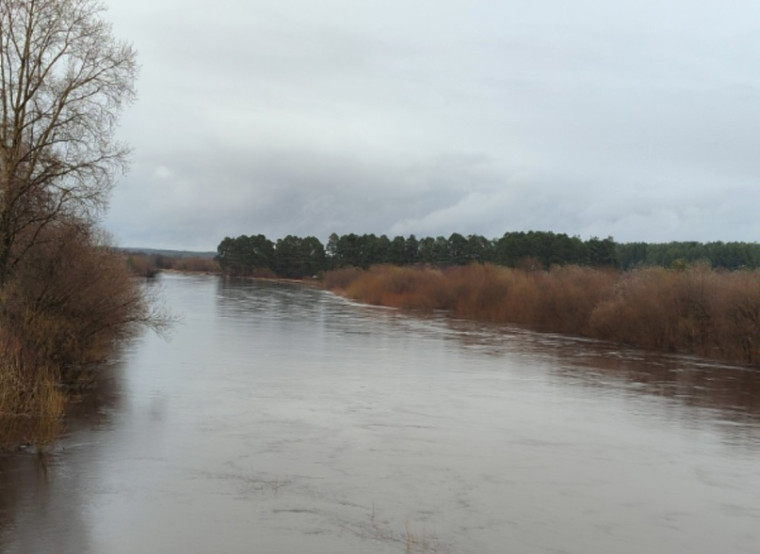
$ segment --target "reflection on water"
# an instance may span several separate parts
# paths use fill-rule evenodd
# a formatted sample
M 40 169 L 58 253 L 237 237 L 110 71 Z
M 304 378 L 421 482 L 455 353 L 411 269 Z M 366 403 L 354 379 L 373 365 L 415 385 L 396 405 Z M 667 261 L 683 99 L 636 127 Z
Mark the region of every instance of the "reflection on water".
M 736 443 L 746 443 L 749 448 L 756 448 L 760 441 L 760 372 L 752 368 L 728 365 L 702 359 L 682 356 L 670 356 L 633 350 L 622 350 L 617 346 L 597 341 L 562 336 L 537 334 L 513 328 L 505 333 L 504 327 L 490 327 L 467 321 L 447 320 L 451 335 L 467 347 L 492 356 L 503 356 L 515 350 L 535 356 L 548 356 L 548 374 L 556 376 L 560 386 L 576 386 L 598 389 L 600 394 L 639 398 L 643 395 L 662 396 L 670 401 L 657 403 L 657 409 L 664 410 L 673 418 L 685 417 L 689 420 L 699 419 L 702 424 L 715 424 L 718 431 L 726 434 L 725 440 Z
M 183 317 L 168 341 L 148 334 L 126 347 L 119 361 L 106 368 L 98 389 L 73 406 L 66 437 L 43 455 L 25 451 L 0 456 L 0 551 L 10 553 L 45 552 L 374 552 L 755 552 L 760 540 L 760 417 L 758 372 L 681 357 L 656 356 L 599 343 L 433 316 L 410 316 L 394 310 L 356 305 L 318 290 L 281 283 L 224 280 L 213 277 L 164 276 L 167 305 Z

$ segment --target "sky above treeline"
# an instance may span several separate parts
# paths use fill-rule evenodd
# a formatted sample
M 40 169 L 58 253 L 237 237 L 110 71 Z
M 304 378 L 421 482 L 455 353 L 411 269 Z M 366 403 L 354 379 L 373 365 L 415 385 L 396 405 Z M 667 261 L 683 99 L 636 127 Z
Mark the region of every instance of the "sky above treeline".
M 113 23 L 115 36 L 134 43 L 141 67 L 138 101 L 123 113 L 119 137 L 133 146 L 131 171 L 119 179 L 103 223 L 120 245 L 213 251 L 223 237 L 262 233 L 273 240 L 289 234 L 325 239 L 332 233 L 438 236 L 455 232 L 497 238 L 507 231 L 545 230 L 588 238 L 613 236 L 616 241 L 757 241 L 760 234 L 760 5 L 756 1 L 652 0 L 619 1 L 513 0 L 322 0 L 109 0 L 105 17 Z

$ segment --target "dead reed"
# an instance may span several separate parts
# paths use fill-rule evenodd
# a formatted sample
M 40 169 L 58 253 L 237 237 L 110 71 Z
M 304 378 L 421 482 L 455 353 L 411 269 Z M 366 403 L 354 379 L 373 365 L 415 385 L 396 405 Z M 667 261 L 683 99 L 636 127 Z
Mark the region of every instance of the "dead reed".
M 49 368 L 36 365 L 36 360 L 25 354 L 19 341 L 3 337 L 0 346 L 0 449 L 33 443 L 39 445 L 47 444 L 59 434 L 65 403 L 65 396 L 59 385 L 55 372 Z

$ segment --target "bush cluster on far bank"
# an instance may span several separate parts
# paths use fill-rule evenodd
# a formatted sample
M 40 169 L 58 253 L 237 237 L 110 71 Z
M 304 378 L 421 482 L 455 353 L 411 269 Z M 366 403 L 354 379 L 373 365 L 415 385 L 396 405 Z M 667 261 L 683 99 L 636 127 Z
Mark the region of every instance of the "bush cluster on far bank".
M 209 273 L 217 273 L 221 272 L 218 262 L 207 257 L 199 256 L 177 256 L 162 254 L 150 254 L 142 252 L 126 251 L 121 251 L 127 266 L 134 275 L 150 278 L 165 270 L 184 272 Z
M 472 264 L 451 268 L 378 266 L 365 271 L 349 268 L 327 272 L 323 285 L 328 289 L 356 300 L 373 304 L 428 311 L 445 310 L 453 316 L 492 322 L 517 324 L 540 331 L 570 334 L 606 340 L 652 350 L 691 354 L 760 367 L 760 270 L 716 271 L 701 263 L 679 269 L 641 268 L 622 273 L 616 271 L 575 266 L 556 266 L 548 270 L 529 270 L 500 267 L 490 264 Z

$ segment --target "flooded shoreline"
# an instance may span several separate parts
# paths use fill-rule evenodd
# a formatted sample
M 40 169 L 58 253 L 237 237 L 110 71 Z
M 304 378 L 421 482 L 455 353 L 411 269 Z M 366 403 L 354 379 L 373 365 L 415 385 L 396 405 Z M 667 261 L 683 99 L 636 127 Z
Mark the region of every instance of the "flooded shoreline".
M 102 388 L 71 414 L 68 433 L 42 460 L 28 452 L 0 456 L 0 551 L 7 552 L 297 552 L 632 552 L 751 552 L 760 539 L 760 478 L 755 462 L 760 451 L 760 377 L 747 369 L 685 358 L 659 357 L 600 344 L 434 316 L 424 318 L 350 303 L 323 291 L 288 284 L 225 280 L 211 276 L 161 276 L 167 306 L 183 317 L 167 341 L 147 334 L 128 346 L 107 372 Z

